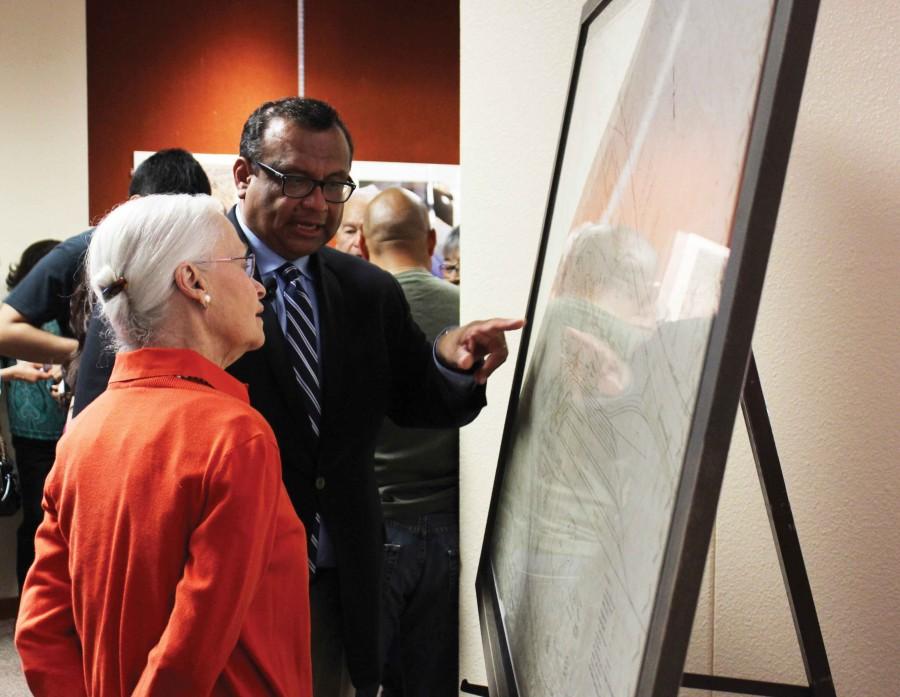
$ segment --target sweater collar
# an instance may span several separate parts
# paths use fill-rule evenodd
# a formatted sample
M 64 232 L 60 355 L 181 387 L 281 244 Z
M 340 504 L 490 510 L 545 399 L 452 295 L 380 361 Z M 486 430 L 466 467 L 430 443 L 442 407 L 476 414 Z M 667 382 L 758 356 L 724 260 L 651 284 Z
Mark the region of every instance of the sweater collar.
M 133 351 L 117 353 L 109 384 L 124 383 L 142 378 L 175 377 L 197 380 L 207 383 L 215 389 L 248 403 L 249 401 L 247 386 L 195 351 L 188 349 L 162 348 L 144 348 Z

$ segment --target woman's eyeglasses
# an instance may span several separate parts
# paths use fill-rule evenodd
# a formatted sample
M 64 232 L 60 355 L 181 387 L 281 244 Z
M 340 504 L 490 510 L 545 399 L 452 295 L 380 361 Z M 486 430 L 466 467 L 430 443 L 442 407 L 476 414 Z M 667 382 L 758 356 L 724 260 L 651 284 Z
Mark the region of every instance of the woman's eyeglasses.
M 247 255 L 241 256 L 203 260 L 195 262 L 199 264 L 206 263 L 211 263 L 235 261 L 239 260 L 243 262 L 243 267 L 246 274 L 252 278 L 254 274 L 256 262 L 255 261 L 255 253 L 248 253 Z

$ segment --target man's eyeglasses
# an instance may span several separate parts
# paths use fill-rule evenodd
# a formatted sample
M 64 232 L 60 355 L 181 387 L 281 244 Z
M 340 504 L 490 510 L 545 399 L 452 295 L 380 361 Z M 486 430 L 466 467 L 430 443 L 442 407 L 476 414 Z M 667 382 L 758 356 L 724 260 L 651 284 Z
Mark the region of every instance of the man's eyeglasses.
M 317 180 L 303 175 L 284 174 L 267 165 L 253 159 L 254 164 L 261 168 L 272 177 L 281 181 L 283 195 L 290 198 L 304 198 L 310 195 L 317 186 L 321 188 L 324 199 L 331 203 L 343 203 L 349 199 L 357 185 L 352 181 Z
M 248 277 L 253 277 L 256 265 L 255 254 L 249 252 L 246 256 L 241 256 L 203 260 L 195 262 L 199 264 L 235 261 L 239 260 L 243 262 L 242 266 Z

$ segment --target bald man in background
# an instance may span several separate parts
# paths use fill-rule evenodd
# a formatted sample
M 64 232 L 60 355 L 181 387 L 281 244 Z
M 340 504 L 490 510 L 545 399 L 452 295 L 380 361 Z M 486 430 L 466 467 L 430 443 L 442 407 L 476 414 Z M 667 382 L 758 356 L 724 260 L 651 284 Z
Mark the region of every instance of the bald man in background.
M 402 429 L 386 418 L 378 437 L 375 454 L 375 468 L 386 526 L 385 573 L 381 616 L 382 685 L 384 697 L 458 696 L 458 429 Z M 459 323 L 459 288 L 431 275 L 430 267 L 436 239 L 425 205 L 416 194 L 401 188 L 389 188 L 372 199 L 366 209 L 359 246 L 363 257 L 394 275 L 403 290 L 414 319 L 431 342 L 445 328 Z M 375 697 L 375 689 L 358 692 L 359 697 Z
M 368 204 L 378 195 L 380 190 L 374 185 L 370 184 L 355 191 L 353 195 L 344 205 L 341 221 L 334 238 L 334 247 L 338 250 L 359 257 L 363 256 L 360 247 L 360 238 L 364 223 L 364 217 Z

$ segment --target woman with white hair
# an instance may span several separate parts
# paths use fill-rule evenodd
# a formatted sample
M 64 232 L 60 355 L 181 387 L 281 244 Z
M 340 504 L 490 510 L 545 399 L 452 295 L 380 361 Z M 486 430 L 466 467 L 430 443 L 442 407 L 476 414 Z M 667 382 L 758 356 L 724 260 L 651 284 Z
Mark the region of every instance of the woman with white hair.
M 311 695 L 306 536 L 281 483 L 280 460 L 274 435 L 265 420 L 249 406 L 247 389 L 223 369 L 264 342 L 261 314 L 264 289 L 253 277 L 254 259 L 213 200 L 206 196 L 160 195 L 131 200 L 112 211 L 96 229 L 88 252 L 87 275 L 119 347 L 109 388 L 74 421 L 62 439 L 44 493 L 45 515 L 36 538 L 36 559 L 24 586 L 15 639 L 30 689 L 37 695 L 166 695 Z

